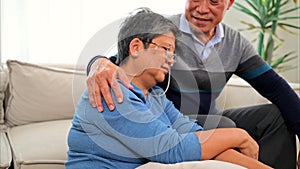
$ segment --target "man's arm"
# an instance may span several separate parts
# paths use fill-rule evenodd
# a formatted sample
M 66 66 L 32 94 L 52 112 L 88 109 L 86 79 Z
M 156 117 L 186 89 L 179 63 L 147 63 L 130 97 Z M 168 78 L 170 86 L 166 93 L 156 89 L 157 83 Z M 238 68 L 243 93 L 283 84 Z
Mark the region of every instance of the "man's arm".
M 286 125 L 294 131 L 299 138 L 300 136 L 300 99 L 297 95 L 285 80 L 278 75 L 273 69 L 270 70 L 262 74 L 261 75 L 250 80 L 247 80 L 261 95 L 265 97 L 279 108 L 285 121 L 286 121 Z M 298 163 L 298 167 L 300 167 L 300 152 L 298 152 Z
M 278 107 L 285 121 L 285 124 L 295 132 L 299 138 L 300 134 L 300 100 L 295 92 L 283 78 L 278 75 L 275 71 L 258 56 L 256 56 L 251 58 L 245 62 L 239 65 L 238 71 L 235 73 L 239 76 L 245 80 L 257 91 Z M 298 165 L 300 168 L 300 157 L 298 161 Z
M 87 75 L 88 73 L 87 81 L 87 85 L 90 102 L 93 107 L 97 107 L 99 112 L 103 112 L 103 107 L 102 103 L 101 96 L 103 96 L 105 101 L 107 104 L 110 110 L 113 110 L 115 107 L 110 90 L 111 87 L 119 103 L 123 102 L 123 95 L 119 85 L 116 79 L 120 79 L 126 88 L 130 89 L 134 88 L 130 84 L 130 82 L 127 77 L 123 70 L 113 63 L 115 61 L 115 57 L 108 58 L 99 55 L 91 59 L 87 67 Z
M 298 96 L 295 92 L 284 79 L 277 74 L 274 70 L 271 69 L 266 72 L 252 79 L 248 80 L 249 84 L 255 88 L 261 95 L 265 97 L 274 104 L 278 107 L 282 114 L 282 115 L 286 122 L 287 126 L 291 128 L 299 137 L 300 135 L 300 100 Z

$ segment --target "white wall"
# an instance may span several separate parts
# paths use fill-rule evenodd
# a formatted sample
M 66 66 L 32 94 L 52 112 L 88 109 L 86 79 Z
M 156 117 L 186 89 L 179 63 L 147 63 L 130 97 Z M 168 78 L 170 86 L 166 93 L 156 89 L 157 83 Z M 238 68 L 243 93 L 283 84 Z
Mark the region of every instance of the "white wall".
M 3 24 L 2 34 L 1 38 L 2 42 L 2 63 L 9 59 L 16 59 L 28 62 L 41 63 L 48 63 L 53 64 L 57 63 L 74 64 L 79 56 L 84 46 L 97 32 L 110 23 L 125 16 L 130 12 L 139 7 L 148 7 L 156 12 L 164 14 L 172 14 L 182 12 L 184 8 L 185 0 L 178 0 L 175 4 L 173 0 L 126 0 L 72 0 L 1 0 L 1 4 L 3 8 L 1 20 Z
M 64 63 L 74 60 L 76 61 L 85 45 L 98 31 L 113 21 L 124 16 L 129 12 L 136 8 L 144 6 L 149 7 L 154 11 L 167 15 L 181 13 L 184 9 L 186 0 L 121 0 L 113 1 L 91 0 L 1 0 L 1 5 L 5 9 L 1 11 L 1 22 L 3 27 L 1 36 L 2 42 L 1 56 L 4 63 L 6 59 L 18 59 L 31 62 L 42 63 L 54 63 L 58 61 Z M 296 51 L 298 56 L 298 60 L 294 60 L 293 64 L 298 67 L 298 69 L 294 69 L 281 74 L 290 82 L 299 82 L 299 59 L 300 52 L 299 47 L 300 32 L 296 35 L 286 34 L 280 33 L 280 36 L 284 37 L 286 42 L 280 49 L 284 54 L 288 51 Z M 240 24 L 240 20 L 249 20 L 249 17 L 232 8 L 230 9 L 225 17 L 225 23 L 236 29 L 244 28 L 244 25 Z M 245 36 L 251 40 L 258 35 L 251 32 L 242 32 Z M 292 21 L 299 25 L 299 19 Z M 29 15 L 34 17 L 27 18 Z M 235 0 L 242 2 L 244 0 Z M 31 50 L 33 48 L 37 49 Z

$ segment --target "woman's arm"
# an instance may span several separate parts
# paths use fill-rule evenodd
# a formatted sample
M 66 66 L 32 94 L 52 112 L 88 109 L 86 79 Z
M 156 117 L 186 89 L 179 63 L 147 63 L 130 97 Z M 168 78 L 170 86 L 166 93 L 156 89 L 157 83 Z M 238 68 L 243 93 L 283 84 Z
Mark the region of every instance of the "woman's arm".
M 216 129 L 196 132 L 194 133 L 198 136 L 202 149 L 202 159 L 205 160 L 211 159 L 215 157 L 219 154 L 229 149 L 239 149 L 240 152 L 252 158 L 257 160 L 258 158 L 258 145 L 254 139 L 245 131 L 243 129 L 235 128 L 220 128 Z
M 182 134 L 192 132 L 199 131 L 203 130 L 202 126 L 199 125 L 196 120 L 193 120 L 179 112 L 179 110 L 175 108 L 174 104 L 164 96 L 165 97 L 164 101 L 164 111 L 166 114 L 172 125 L 172 128 L 176 130 L 179 134 Z
M 167 115 L 172 123 L 172 126 L 180 133 L 187 133 L 191 131 L 197 131 L 195 133 L 198 137 L 202 150 L 202 159 L 204 160 L 213 159 L 230 162 L 236 164 L 255 169 L 260 168 L 262 169 L 267 168 L 265 169 L 271 168 L 258 161 L 258 145 L 250 136 L 247 132 L 241 129 L 237 128 L 227 128 L 210 130 L 204 131 L 199 131 L 203 128 L 195 128 L 196 124 L 183 116 L 174 106 L 168 99 L 165 99 L 165 110 Z
M 233 149 L 229 149 L 221 153 L 215 157 L 215 160 L 223 161 L 232 163 L 240 165 L 245 167 L 249 169 L 270 169 L 272 168 L 262 163 L 255 159 L 249 157 Z
M 229 162 L 243 166 L 250 169 L 269 169 L 272 168 L 258 161 L 258 149 L 259 149 L 258 145 L 251 137 L 247 132 L 242 129 L 236 128 L 220 128 L 211 130 L 195 132 L 198 137 L 199 138 L 202 150 L 202 160 L 214 159 Z

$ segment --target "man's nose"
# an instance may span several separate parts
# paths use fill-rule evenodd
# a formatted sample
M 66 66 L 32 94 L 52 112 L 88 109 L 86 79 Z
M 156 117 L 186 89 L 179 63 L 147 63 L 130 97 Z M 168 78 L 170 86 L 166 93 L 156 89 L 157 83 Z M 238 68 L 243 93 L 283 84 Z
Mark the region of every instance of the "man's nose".
M 209 11 L 209 4 L 210 6 L 209 0 L 200 0 L 196 8 L 196 11 L 200 13 L 200 14 L 203 13 L 208 13 Z

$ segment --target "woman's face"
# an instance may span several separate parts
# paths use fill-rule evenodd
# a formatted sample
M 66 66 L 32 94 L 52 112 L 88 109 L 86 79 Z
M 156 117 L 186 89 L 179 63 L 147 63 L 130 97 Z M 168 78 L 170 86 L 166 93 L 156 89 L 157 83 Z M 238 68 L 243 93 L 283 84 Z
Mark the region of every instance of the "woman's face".
M 147 60 L 147 68 L 144 73 L 148 75 L 147 77 L 150 78 L 152 77 L 156 82 L 160 82 L 164 81 L 165 77 L 165 76 L 169 71 L 174 62 L 175 42 L 175 38 L 173 33 L 171 32 L 167 32 L 169 33 L 164 34 L 153 39 L 151 43 L 149 43 L 149 47 L 145 50 L 145 54 L 150 59 L 145 59 L 146 62 Z
M 154 86 L 157 82 L 161 82 L 165 80 L 165 76 L 169 71 L 171 66 L 174 62 L 175 40 L 175 35 L 171 32 L 169 32 L 156 37 L 151 41 L 153 42 L 146 44 L 149 46 L 145 49 L 144 43 L 138 38 L 134 38 L 131 42 L 129 46 L 129 51 L 130 57 L 129 55 L 125 61 L 120 65 L 121 67 L 126 73 L 130 78 L 134 78 L 135 83 L 143 84 L 145 88 L 150 88 Z

